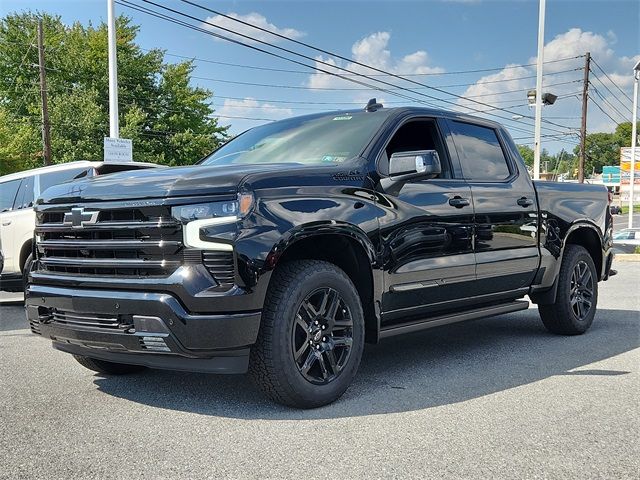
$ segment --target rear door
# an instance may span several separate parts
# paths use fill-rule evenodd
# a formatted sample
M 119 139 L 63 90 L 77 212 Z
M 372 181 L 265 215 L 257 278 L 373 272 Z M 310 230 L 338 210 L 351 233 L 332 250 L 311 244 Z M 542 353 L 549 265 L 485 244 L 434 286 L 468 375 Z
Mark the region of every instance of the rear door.
M 522 163 L 514 155 L 512 141 L 499 130 L 490 125 L 481 125 L 449 119 L 449 126 L 465 179 L 471 188 L 475 214 L 475 246 L 477 280 L 473 295 L 480 295 L 511 292 L 528 287 L 532 282 L 539 264 L 538 238 L 538 209 L 533 184 Z
M 473 228 L 473 211 L 470 186 L 461 178 L 459 166 L 452 162 L 448 152 L 445 127 L 435 119 L 413 118 L 402 124 L 385 146 L 378 159 L 378 170 L 381 174 L 380 188 L 383 192 L 379 204 L 386 212 L 379 220 L 385 287 L 382 303 L 382 323 L 390 324 L 408 316 L 419 315 L 423 318 L 449 307 L 466 296 L 465 286 L 475 281 L 475 263 L 472 240 Z M 387 177 L 389 157 L 393 153 L 417 150 L 437 150 L 441 161 L 442 173 L 436 178 L 411 181 L 399 187 Z

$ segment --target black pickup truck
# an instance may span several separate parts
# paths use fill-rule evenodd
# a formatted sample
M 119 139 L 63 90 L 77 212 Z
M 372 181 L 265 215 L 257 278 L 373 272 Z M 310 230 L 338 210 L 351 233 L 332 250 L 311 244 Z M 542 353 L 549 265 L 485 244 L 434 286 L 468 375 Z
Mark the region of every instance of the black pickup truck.
M 32 332 L 52 340 L 54 348 L 71 354 L 84 366 L 104 374 L 122 374 L 150 368 L 222 373 L 250 373 L 267 396 L 284 404 L 306 408 L 327 404 L 342 395 L 356 374 L 366 342 L 452 323 L 529 308 L 525 295 L 537 304 L 543 323 L 552 332 L 568 335 L 585 333 L 595 317 L 599 281 L 607 280 L 612 262 L 612 225 L 606 188 L 581 184 L 532 182 L 512 138 L 500 125 L 480 118 L 420 108 L 384 108 L 371 102 L 365 110 L 324 113 L 279 121 L 251 129 L 219 148 L 196 166 L 127 172 L 51 187 L 37 203 L 36 254 L 25 305 Z

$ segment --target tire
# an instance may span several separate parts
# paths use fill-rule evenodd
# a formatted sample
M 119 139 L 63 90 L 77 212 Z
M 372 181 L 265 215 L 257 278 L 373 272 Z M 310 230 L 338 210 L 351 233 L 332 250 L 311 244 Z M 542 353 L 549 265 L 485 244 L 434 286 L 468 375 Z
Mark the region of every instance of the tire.
M 22 274 L 22 280 L 23 292 L 25 296 L 25 301 L 26 299 L 27 290 L 29 278 L 29 274 L 31 270 L 33 262 L 33 255 L 29 254 L 24 264 Z
M 315 408 L 331 403 L 340 397 L 350 385 L 358 369 L 364 346 L 364 317 L 360 298 L 351 280 L 341 269 L 328 262 L 313 260 L 303 260 L 283 264 L 274 272 L 263 311 L 257 342 L 251 350 L 249 372 L 254 382 L 270 399 L 285 405 L 300 408 Z
M 86 368 L 102 374 L 113 375 L 122 375 L 140 372 L 146 368 L 144 366 L 124 364 L 110 362 L 77 355 L 73 355 L 76 361 Z
M 597 273 L 593 260 L 587 251 L 583 247 L 576 245 L 567 245 L 564 254 L 559 274 L 557 294 L 555 303 L 546 305 L 539 305 L 538 309 L 543 323 L 550 332 L 563 335 L 577 335 L 585 333 L 592 324 L 596 312 L 598 293 Z

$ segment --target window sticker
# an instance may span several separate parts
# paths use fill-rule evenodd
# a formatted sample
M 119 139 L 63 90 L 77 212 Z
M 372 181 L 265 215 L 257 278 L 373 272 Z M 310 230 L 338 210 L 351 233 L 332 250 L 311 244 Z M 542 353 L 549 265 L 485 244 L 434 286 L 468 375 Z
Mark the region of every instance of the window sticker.
M 353 117 L 350 115 L 340 115 L 342 116 L 337 116 L 332 119 L 334 121 L 340 121 L 351 120 Z
M 344 162 L 347 158 L 347 156 L 343 153 L 337 153 L 335 154 L 328 154 L 323 156 L 322 158 L 322 162 L 325 163 L 340 163 Z

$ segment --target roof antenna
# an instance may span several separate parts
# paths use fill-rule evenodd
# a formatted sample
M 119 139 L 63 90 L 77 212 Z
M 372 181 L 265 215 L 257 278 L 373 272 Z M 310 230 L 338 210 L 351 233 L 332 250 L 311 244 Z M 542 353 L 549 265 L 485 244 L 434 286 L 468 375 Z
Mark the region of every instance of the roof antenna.
M 371 98 L 368 102 L 365 108 L 365 111 L 370 112 L 374 112 L 378 110 L 379 109 L 383 108 L 383 105 L 381 103 L 377 103 L 376 98 Z

